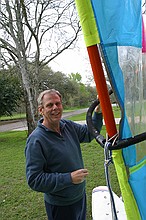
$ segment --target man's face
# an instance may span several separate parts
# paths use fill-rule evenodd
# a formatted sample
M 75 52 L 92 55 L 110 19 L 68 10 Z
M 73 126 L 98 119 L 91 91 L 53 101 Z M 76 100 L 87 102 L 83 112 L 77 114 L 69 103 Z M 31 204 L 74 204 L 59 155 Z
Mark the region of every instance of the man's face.
M 55 124 L 59 122 L 62 116 L 63 106 L 62 108 L 62 103 L 60 98 L 57 94 L 53 93 L 49 93 L 51 94 L 45 94 L 43 98 L 43 106 L 39 108 L 40 113 L 43 115 L 45 121 L 50 124 Z

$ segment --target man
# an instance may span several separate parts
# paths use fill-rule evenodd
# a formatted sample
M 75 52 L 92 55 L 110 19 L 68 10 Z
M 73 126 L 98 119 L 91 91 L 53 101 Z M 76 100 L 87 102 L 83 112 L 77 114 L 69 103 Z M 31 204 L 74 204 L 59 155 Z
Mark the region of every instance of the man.
M 73 121 L 61 119 L 63 110 L 62 103 L 62 99 L 61 94 L 52 88 L 51 90 L 46 90 L 39 95 L 38 100 L 38 108 L 40 113 L 43 117 L 38 123 L 37 127 L 28 138 L 25 151 L 26 159 L 26 174 L 28 183 L 31 188 L 36 191 L 42 192 L 44 193 L 44 197 L 47 215 L 49 220 L 86 220 L 86 204 L 85 183 L 85 179 L 88 174 L 88 170 L 84 168 L 82 156 L 81 154 L 80 143 L 85 142 L 90 142 L 93 138 L 89 133 L 87 125 L 81 125 L 73 122 Z M 100 131 L 102 126 L 102 113 L 94 113 L 93 119 L 97 129 Z

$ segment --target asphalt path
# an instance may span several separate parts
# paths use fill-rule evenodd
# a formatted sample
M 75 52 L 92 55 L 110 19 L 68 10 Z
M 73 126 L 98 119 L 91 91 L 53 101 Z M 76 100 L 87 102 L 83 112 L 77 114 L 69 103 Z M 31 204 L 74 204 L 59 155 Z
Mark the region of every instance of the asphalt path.
M 22 120 L 16 120 L 4 121 L 0 121 L 0 132 L 10 131 L 17 130 L 27 130 L 27 123 L 25 119 L 20 119 Z M 62 118 L 65 118 L 80 114 L 86 112 L 87 112 L 87 108 L 83 109 L 77 110 L 76 111 L 66 112 L 63 113 Z M 82 122 L 85 123 L 85 122 L 86 121 Z M 80 123 L 82 123 L 81 121 Z
M 0 121 L 0 132 L 11 131 L 23 130 L 27 130 L 28 129 L 27 127 L 27 123 L 25 119 L 20 119 L 22 120 L 16 120 L 4 121 Z M 66 118 L 76 115 L 86 112 L 87 112 L 88 108 L 84 108 L 86 109 L 75 110 L 77 111 L 65 112 L 63 113 L 62 118 L 66 119 Z M 120 118 L 115 118 L 116 125 L 117 124 L 119 124 L 120 120 Z M 77 121 L 77 123 L 84 124 L 86 123 L 85 119 L 84 121 Z M 105 124 L 104 121 L 103 119 L 103 124 Z

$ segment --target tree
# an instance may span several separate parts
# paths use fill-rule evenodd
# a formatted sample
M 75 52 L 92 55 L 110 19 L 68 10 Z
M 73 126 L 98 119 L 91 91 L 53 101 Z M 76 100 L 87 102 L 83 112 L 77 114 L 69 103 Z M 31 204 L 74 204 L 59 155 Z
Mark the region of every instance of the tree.
M 71 80 L 72 80 L 79 83 L 81 82 L 82 76 L 78 73 L 71 73 L 69 76 Z
M 71 107 L 73 103 L 71 103 L 72 97 L 77 94 L 77 88 L 78 90 L 77 82 L 74 82 L 68 77 L 63 73 L 58 71 L 57 72 L 51 71 L 53 70 L 49 67 L 46 66 L 42 69 L 41 74 L 39 77 L 40 86 L 39 87 L 41 91 L 46 89 L 50 89 L 54 88 L 58 90 L 62 94 L 63 98 L 63 106 L 66 107 L 71 105 Z
M 38 117 L 37 110 L 37 99 L 39 88 L 39 83 L 38 76 L 40 75 L 41 69 L 51 61 L 65 50 L 74 46 L 74 42 L 76 42 L 80 29 L 74 4 L 74 1 L 68 0 L 68 4 L 63 0 L 48 0 L 50 1 L 42 0 L 41 1 L 35 0 L 34 1 L 28 0 L 27 1 L 21 0 L 1 0 L 0 17 L 0 32 L 1 30 L 0 44 L 1 52 L 0 50 L 1 63 L 0 61 L 1 66 L 9 65 L 13 63 L 15 64 L 18 70 L 23 87 L 23 91 L 26 107 L 26 112 L 28 127 L 28 133 L 30 134 L 33 130 L 35 128 Z M 33 63 L 33 68 L 29 69 L 29 62 Z
M 8 115 L 11 116 L 13 112 L 17 110 L 18 102 L 21 98 L 22 94 L 21 89 L 21 85 L 17 76 L 10 74 L 10 72 L 8 71 L 0 71 L 0 107 L 0 117 L 4 115 Z
M 74 105 L 77 106 L 84 107 L 89 105 L 91 101 L 95 100 L 97 96 L 96 88 L 94 87 L 89 86 L 85 85 L 81 82 L 82 78 L 83 77 L 79 74 L 81 73 L 71 73 L 69 76 L 70 79 L 73 84 L 76 85 L 77 89 L 76 88 L 76 93 L 74 99 Z

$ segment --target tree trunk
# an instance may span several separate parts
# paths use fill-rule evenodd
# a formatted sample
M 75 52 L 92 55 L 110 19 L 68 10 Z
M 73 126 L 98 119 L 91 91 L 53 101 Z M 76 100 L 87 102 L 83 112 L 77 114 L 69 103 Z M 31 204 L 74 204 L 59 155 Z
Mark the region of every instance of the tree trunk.
M 35 129 L 37 122 L 38 118 L 37 101 L 37 94 L 36 90 L 38 90 L 38 86 L 37 83 L 34 85 L 29 74 L 28 68 L 27 66 L 27 62 L 26 60 L 22 62 L 24 63 L 20 63 L 20 66 L 22 78 L 24 93 L 25 102 L 26 108 L 26 117 L 28 128 L 28 135 Z
M 32 117 L 30 106 L 30 101 L 29 103 L 27 93 L 25 96 L 26 101 L 25 99 L 26 116 L 27 123 L 28 129 L 28 137 L 30 135 L 35 128 L 37 124 L 38 114 L 34 115 L 34 117 Z M 37 110 L 36 108 L 36 112 L 37 114 Z M 26 93 L 26 91 L 24 92 Z

